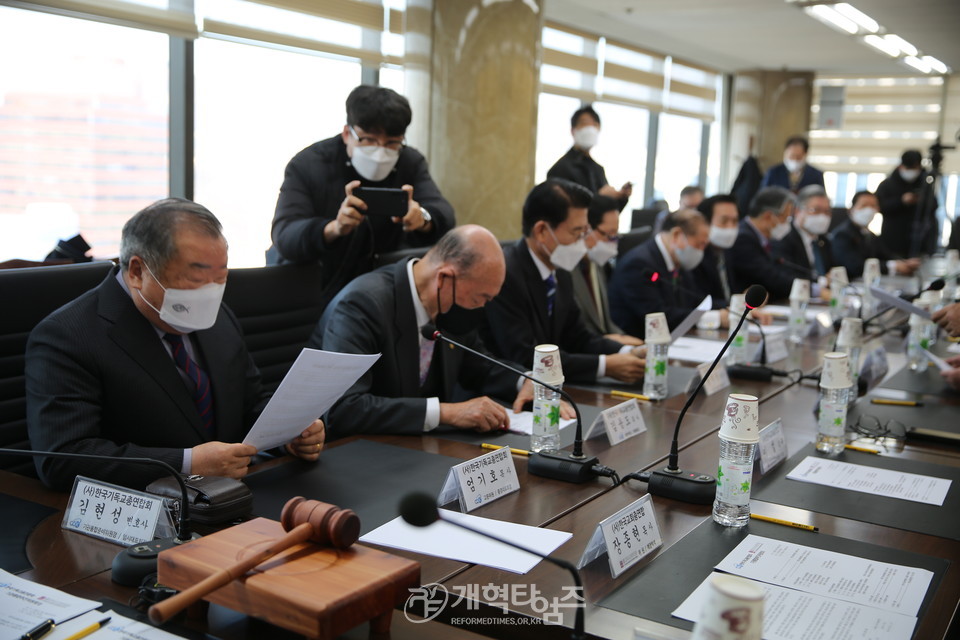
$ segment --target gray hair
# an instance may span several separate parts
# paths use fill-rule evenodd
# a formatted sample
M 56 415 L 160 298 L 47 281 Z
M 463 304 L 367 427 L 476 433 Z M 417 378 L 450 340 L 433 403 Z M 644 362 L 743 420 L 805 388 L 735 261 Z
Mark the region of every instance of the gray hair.
M 797 195 L 797 207 L 801 209 L 807 208 L 806 207 L 807 202 L 813 198 L 819 197 L 828 198 L 824 188 L 819 185 L 811 184 L 801 189 Z
M 170 260 L 176 255 L 177 247 L 175 240 L 176 232 L 183 227 L 189 227 L 212 238 L 222 238 L 222 227 L 220 222 L 208 209 L 192 201 L 180 198 L 168 198 L 156 202 L 139 211 L 123 225 L 120 244 L 120 266 L 123 271 L 128 270 L 130 259 L 134 256 L 140 257 L 157 276 L 163 271 Z
M 445 233 L 435 245 L 430 249 L 425 257 L 434 264 L 450 264 L 456 267 L 461 274 L 467 274 L 470 270 L 481 258 L 481 252 L 474 246 L 465 241 L 464 234 L 460 227 Z
M 784 188 L 776 186 L 771 186 L 763 189 L 756 193 L 750 203 L 748 214 L 750 218 L 757 218 L 767 211 L 771 211 L 778 216 L 785 208 L 788 202 L 793 202 L 794 198 L 792 193 Z
M 667 232 L 676 227 L 680 227 L 686 236 L 694 236 L 702 225 L 708 224 L 704 215 L 697 210 L 686 208 L 669 213 L 664 220 L 661 232 Z

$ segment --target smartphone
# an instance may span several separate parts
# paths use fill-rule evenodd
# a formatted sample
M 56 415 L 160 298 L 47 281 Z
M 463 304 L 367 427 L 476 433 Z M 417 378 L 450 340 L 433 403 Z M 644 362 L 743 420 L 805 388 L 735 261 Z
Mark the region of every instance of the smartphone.
M 354 189 L 352 193 L 360 199 L 367 205 L 366 214 L 402 218 L 408 212 L 409 198 L 407 192 L 399 188 L 389 188 L 367 187 L 360 186 Z

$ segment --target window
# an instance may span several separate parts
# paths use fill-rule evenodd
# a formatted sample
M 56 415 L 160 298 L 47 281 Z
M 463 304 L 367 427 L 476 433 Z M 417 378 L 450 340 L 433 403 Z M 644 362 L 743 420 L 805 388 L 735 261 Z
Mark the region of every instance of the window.
M 680 192 L 684 186 L 699 184 L 699 179 L 702 127 L 702 120 L 672 114 L 662 113 L 660 117 L 654 181 L 654 198 L 666 200 L 671 210 L 677 209 Z
M 572 115 L 581 105 L 580 99 L 546 93 L 541 93 L 539 97 L 535 173 L 535 180 L 538 184 L 546 180 L 548 170 L 572 145 L 572 138 L 570 132 L 570 119 Z
M 633 195 L 624 209 L 625 215 L 621 216 L 621 231 L 629 231 L 631 219 L 630 213 L 633 208 L 643 208 L 643 188 L 646 172 L 649 113 L 646 109 L 610 103 L 598 102 L 593 104 L 601 118 L 602 127 L 599 142 L 592 156 L 604 167 L 608 181 L 614 188 L 619 189 L 628 181 L 633 184 Z
M 97 258 L 117 256 L 121 228 L 131 214 L 168 193 L 168 37 L 162 34 L 34 12 L 0 7 L 0 59 L 7 61 L 0 70 L 0 260 L 15 258 L 41 260 L 62 239 L 81 233 Z

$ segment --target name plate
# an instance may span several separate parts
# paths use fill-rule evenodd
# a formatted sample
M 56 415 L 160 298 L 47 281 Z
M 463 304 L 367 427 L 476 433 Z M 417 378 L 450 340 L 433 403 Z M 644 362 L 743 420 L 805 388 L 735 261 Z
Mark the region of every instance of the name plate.
M 616 445 L 647 430 L 644 419 L 636 399 L 631 399 L 601 412 L 590 427 L 584 437 L 585 440 L 593 437 L 598 434 L 597 427 L 602 424 L 611 446 Z
M 126 546 L 153 540 L 159 523 L 165 517 L 165 524 L 172 527 L 169 512 L 164 508 L 164 498 L 79 476 L 75 481 L 61 527 Z
M 703 390 L 707 397 L 717 392 L 730 386 L 730 381 L 726 367 L 720 364 L 714 370 L 704 383 Z M 713 362 L 704 362 L 696 367 L 698 373 L 699 379 L 702 379 Z M 694 389 L 698 382 L 692 382 Z
M 519 490 L 520 484 L 510 449 L 504 447 L 452 467 L 448 473 L 437 503 L 443 505 L 458 499 L 462 513 L 470 512 L 503 496 Z
M 868 390 L 872 390 L 882 381 L 889 371 L 889 365 L 887 355 L 885 348 L 881 346 L 869 352 L 863 360 L 860 373 L 860 378 L 864 380 Z
M 599 523 L 585 549 L 577 566 L 581 569 L 595 559 L 605 554 L 608 556 L 609 565 L 612 577 L 617 577 L 662 545 L 662 539 L 651 497 L 647 494 Z
M 789 351 L 787 345 L 786 337 L 784 333 L 779 333 L 765 337 L 767 359 L 767 363 L 776 362 L 785 359 L 789 356 Z
M 760 474 L 765 474 L 787 458 L 787 445 L 783 429 L 781 417 L 777 419 L 760 430 L 758 451 Z

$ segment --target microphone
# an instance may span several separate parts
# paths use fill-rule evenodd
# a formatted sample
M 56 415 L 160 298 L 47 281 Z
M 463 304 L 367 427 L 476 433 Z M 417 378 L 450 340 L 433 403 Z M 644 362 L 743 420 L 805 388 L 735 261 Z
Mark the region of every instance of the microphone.
M 685 403 L 676 423 L 667 467 L 649 473 L 631 474 L 624 479 L 635 478 L 648 481 L 648 493 L 695 504 L 709 504 L 714 501 L 716 489 L 716 479 L 711 475 L 695 471 L 684 471 L 679 466 L 679 431 L 684 417 L 699 392 L 718 364 L 742 326 L 748 313 L 766 302 L 767 292 L 762 285 L 751 285 L 745 293 L 745 308 L 734 331 L 730 335 L 713 362 Z
M 901 294 L 901 298 L 910 302 L 914 301 L 927 291 L 939 291 L 943 289 L 946 283 L 944 278 L 938 278 L 930 283 L 930 285 L 924 289 L 913 295 L 907 294 Z
M 425 527 L 440 520 L 539 557 L 546 561 L 570 572 L 573 578 L 580 600 L 577 608 L 574 628 L 570 637 L 575 640 L 585 640 L 584 601 L 583 584 L 578 570 L 573 564 L 563 559 L 543 554 L 520 545 L 516 543 L 474 528 L 464 523 L 442 517 L 442 511 L 437 507 L 435 499 L 424 493 L 410 493 L 401 500 L 399 507 L 400 514 L 404 521 L 413 526 Z
M 186 485 L 179 472 L 165 462 L 151 458 L 133 457 L 118 457 L 99 455 L 17 449 L 0 448 L 0 455 L 8 455 L 106 461 L 117 463 L 144 464 L 159 466 L 176 479 L 181 489 L 181 502 L 176 535 L 171 538 L 164 538 L 131 546 L 120 552 L 114 559 L 112 566 L 112 581 L 127 586 L 140 586 L 144 578 L 151 573 L 156 573 L 157 554 L 161 551 L 195 539 L 191 531 L 189 513 L 189 499 Z
M 813 267 L 806 267 L 797 263 L 787 260 L 782 257 L 776 258 L 776 263 L 789 268 L 799 273 L 799 277 L 809 279 L 813 282 L 816 282 L 818 275 Z
M 586 457 L 583 452 L 582 420 L 578 405 L 561 387 L 549 384 L 481 352 L 467 346 L 444 335 L 431 324 L 425 324 L 421 330 L 421 334 L 425 339 L 433 341 L 442 340 L 531 381 L 559 394 L 574 407 L 576 415 L 576 430 L 573 451 L 568 454 L 558 450 L 542 450 L 538 452 L 531 452 L 528 463 L 528 470 L 531 474 L 574 483 L 582 483 L 599 476 L 613 478 L 615 485 L 621 482 L 616 471 L 600 464 L 596 456 Z

